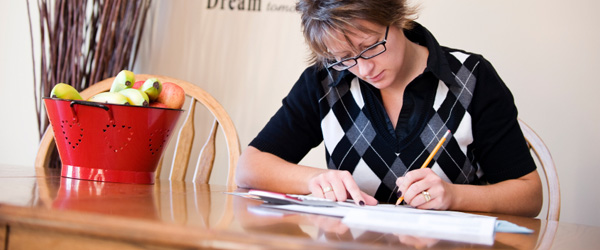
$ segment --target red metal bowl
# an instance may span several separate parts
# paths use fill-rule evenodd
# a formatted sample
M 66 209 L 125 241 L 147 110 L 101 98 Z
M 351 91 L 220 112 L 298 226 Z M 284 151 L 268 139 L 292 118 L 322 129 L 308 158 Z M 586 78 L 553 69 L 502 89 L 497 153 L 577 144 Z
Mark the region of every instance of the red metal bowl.
M 147 184 L 154 183 L 155 171 L 175 125 L 184 110 L 136 106 L 65 100 L 53 98 L 44 98 L 47 113 L 55 135 L 55 140 L 62 163 L 62 176 L 71 178 L 112 182 Z

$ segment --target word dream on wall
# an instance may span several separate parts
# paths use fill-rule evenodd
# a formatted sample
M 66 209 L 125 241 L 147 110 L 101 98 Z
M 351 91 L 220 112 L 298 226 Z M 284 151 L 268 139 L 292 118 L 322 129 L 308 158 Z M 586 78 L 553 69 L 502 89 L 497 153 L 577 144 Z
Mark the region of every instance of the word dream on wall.
M 207 0 L 207 10 L 219 10 L 240 11 L 259 12 L 263 11 L 280 12 L 290 12 L 295 13 L 295 0 L 278 0 L 266 2 L 264 6 L 262 0 Z

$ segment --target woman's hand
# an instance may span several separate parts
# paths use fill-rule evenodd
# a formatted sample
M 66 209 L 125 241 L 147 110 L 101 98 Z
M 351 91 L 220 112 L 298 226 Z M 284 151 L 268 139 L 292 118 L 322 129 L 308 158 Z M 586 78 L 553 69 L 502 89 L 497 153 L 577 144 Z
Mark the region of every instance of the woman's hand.
M 536 216 L 539 212 L 541 208 L 543 199 L 541 181 L 538 172 L 534 171 L 519 178 L 506 180 L 497 183 L 485 185 L 468 185 L 452 184 L 444 181 L 429 168 L 423 168 L 408 172 L 405 176 L 397 179 L 396 183 L 407 204 L 416 208 L 427 209 L 481 212 L 499 213 L 532 217 Z M 429 201 L 426 200 L 429 195 Z
M 410 246 L 416 249 L 430 248 L 437 244 L 440 240 L 439 239 L 429 238 L 419 236 L 405 235 L 398 235 L 399 242 L 405 245 Z
M 404 195 L 404 201 L 410 206 L 422 209 L 428 209 L 445 210 L 449 209 L 454 198 L 453 191 L 453 185 L 444 181 L 435 173 L 429 168 L 425 168 L 414 170 L 409 172 L 403 177 L 398 178 L 396 182 L 399 191 L 399 195 Z
M 378 201 L 373 197 L 361 191 L 349 172 L 348 171 L 332 170 L 327 170 L 311 178 L 308 183 L 310 192 L 314 197 L 324 198 L 335 201 L 344 201 L 350 198 L 354 200 L 357 205 L 377 205 Z
M 326 233 L 332 233 L 338 235 L 342 235 L 348 232 L 349 230 L 348 226 L 341 222 L 340 218 L 311 214 L 305 214 L 306 218 L 316 226 L 322 230 Z

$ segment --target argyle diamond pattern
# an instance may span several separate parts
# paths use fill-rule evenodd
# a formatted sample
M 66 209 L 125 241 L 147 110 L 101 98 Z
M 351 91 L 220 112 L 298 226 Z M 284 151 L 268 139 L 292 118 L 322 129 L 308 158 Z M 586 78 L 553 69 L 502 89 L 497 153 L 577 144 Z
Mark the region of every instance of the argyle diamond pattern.
M 326 94 L 321 99 L 322 105 L 326 104 L 330 111 L 322 118 L 321 125 L 323 133 L 328 168 L 350 171 L 361 190 L 384 202 L 394 202 L 396 198 L 395 191 L 395 180 L 409 171 L 420 167 L 446 131 L 450 129 L 453 133 L 444 146 L 435 156 L 430 166 L 443 180 L 455 183 L 470 183 L 476 181 L 478 169 L 466 148 L 473 142 L 470 116 L 467 111 L 471 101 L 477 80 L 472 73 L 479 63 L 474 60 L 469 60 L 469 55 L 461 52 L 453 52 L 454 59 L 451 68 L 456 81 L 450 83 L 439 81 L 429 118 L 419 136 L 399 152 L 395 152 L 395 147 L 382 138 L 390 131 L 379 131 L 373 124 L 373 117 L 365 107 L 361 83 L 355 76 L 349 83 L 332 86 L 332 78 L 325 79 L 322 84 Z

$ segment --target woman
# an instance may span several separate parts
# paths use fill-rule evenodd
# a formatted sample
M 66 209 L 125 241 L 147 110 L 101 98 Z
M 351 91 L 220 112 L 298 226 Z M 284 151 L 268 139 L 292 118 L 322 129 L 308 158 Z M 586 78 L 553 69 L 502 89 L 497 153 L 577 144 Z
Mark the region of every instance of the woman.
M 345 1 L 337 0 L 300 0 L 296 7 L 302 14 L 303 33 L 312 51 L 313 65 L 306 69 L 283 102 L 282 106 L 244 152 L 239 161 L 236 182 L 241 187 L 264 189 L 287 193 L 307 194 L 341 201 L 352 198 L 359 205 L 374 205 L 379 202 L 392 203 L 402 194 L 407 205 L 428 209 L 491 212 L 529 216 L 537 216 L 542 206 L 541 182 L 517 121 L 517 112 L 512 95 L 489 62 L 479 55 L 440 46 L 430 32 L 410 18 L 416 12 L 402 0 Z M 311 150 L 322 142 L 325 144 L 327 169 L 315 168 L 296 164 Z M 418 169 L 447 130 L 452 134 L 427 168 Z

